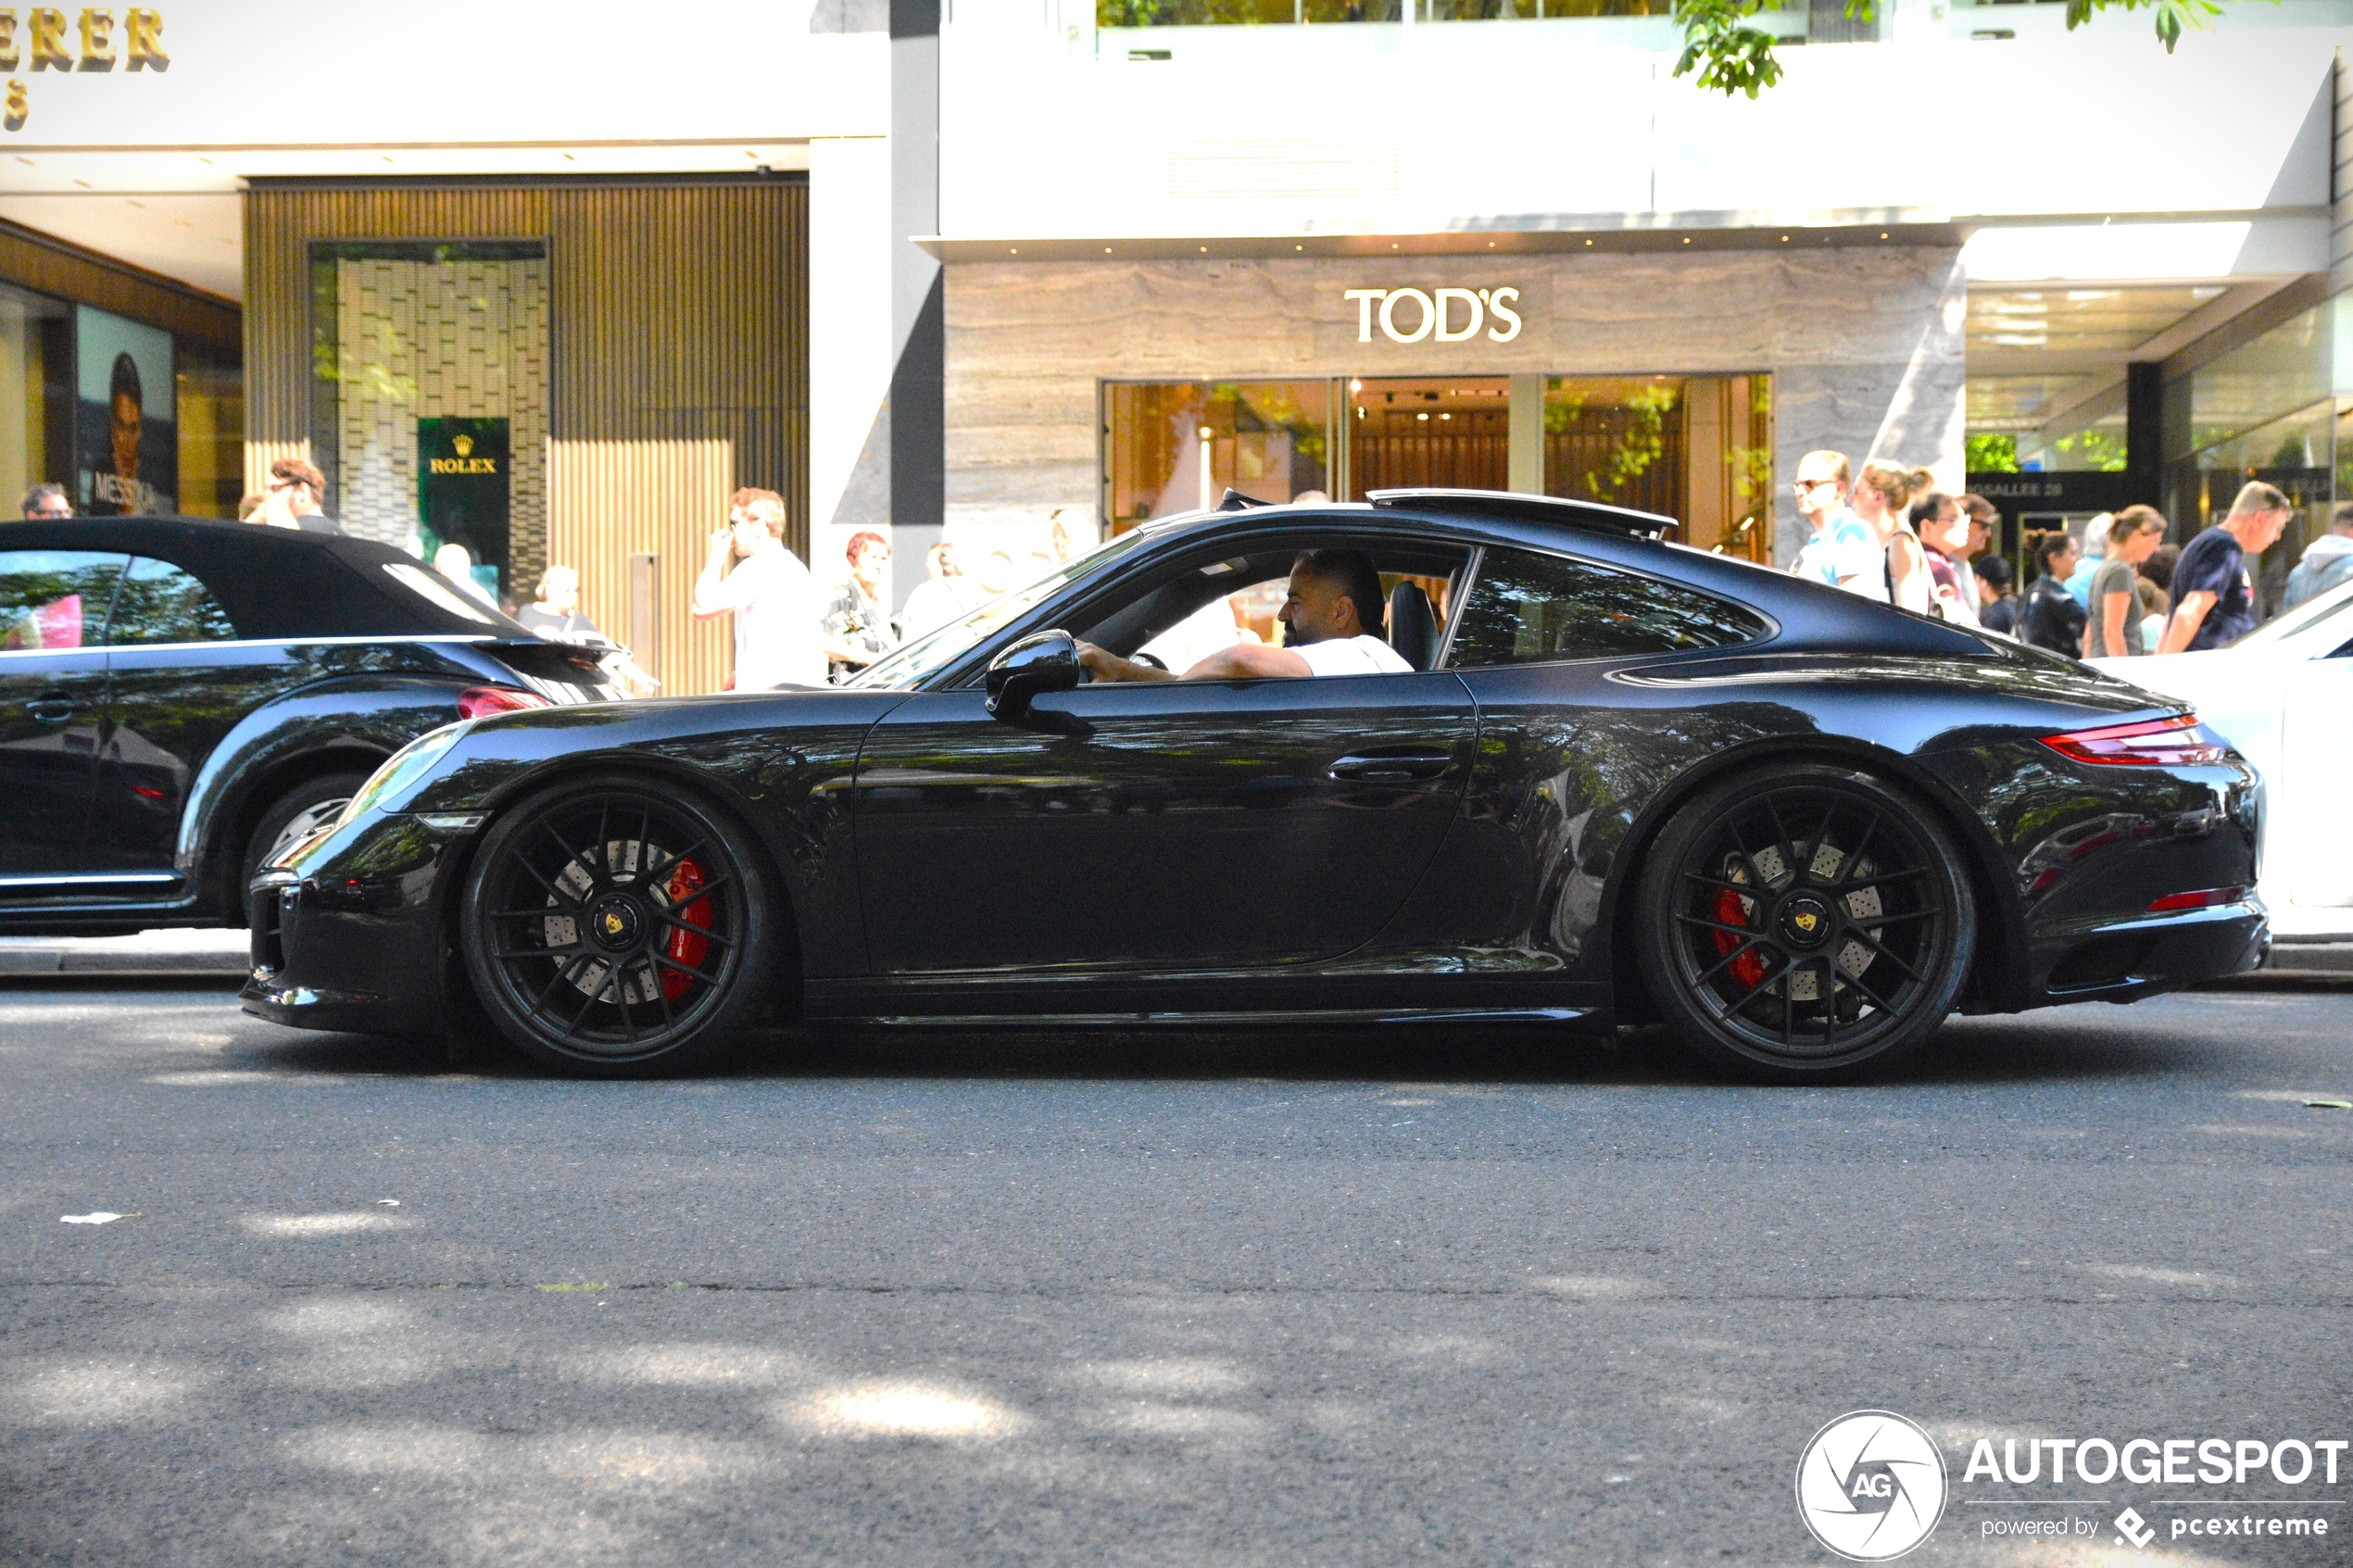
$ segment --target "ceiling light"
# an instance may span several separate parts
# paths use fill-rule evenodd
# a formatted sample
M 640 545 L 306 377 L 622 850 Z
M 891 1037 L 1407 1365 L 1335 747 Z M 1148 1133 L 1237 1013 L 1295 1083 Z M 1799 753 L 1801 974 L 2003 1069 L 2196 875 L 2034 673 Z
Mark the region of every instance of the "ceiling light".
M 1429 417 L 1427 411 L 1417 413 L 1416 417 L 1418 420 L 1427 421 Z

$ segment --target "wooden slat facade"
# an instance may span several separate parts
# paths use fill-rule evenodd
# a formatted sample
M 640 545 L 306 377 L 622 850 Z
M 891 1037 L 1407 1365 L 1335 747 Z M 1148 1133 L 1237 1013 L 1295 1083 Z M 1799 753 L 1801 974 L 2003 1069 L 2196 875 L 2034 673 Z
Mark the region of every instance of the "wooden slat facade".
M 308 456 L 311 396 L 309 246 L 313 241 L 545 241 L 552 279 L 547 558 L 578 566 L 584 580 L 584 610 L 616 637 L 627 636 L 627 559 L 635 553 L 659 556 L 660 641 L 637 655 L 673 695 L 719 689 L 727 675 L 731 646 L 725 620 L 697 625 L 686 612 L 692 585 L 731 491 L 745 484 L 774 489 L 786 497 L 789 545 L 806 559 L 808 546 L 808 202 L 804 181 L 766 179 L 661 182 L 255 182 L 246 197 L 245 344 L 247 482 L 255 489 L 271 459 Z M 511 580 L 527 586 L 546 561 L 515 559 Z
M 66 299 L 79 301 L 195 339 L 233 349 L 240 338 L 240 308 L 237 302 L 0 219 L 0 279 Z

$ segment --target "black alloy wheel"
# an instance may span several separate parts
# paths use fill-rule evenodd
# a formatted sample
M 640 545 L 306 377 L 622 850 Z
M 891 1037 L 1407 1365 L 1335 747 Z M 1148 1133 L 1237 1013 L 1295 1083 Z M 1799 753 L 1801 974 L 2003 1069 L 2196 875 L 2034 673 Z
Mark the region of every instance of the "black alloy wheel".
M 740 828 L 688 794 L 618 775 L 558 784 L 503 813 L 489 829 L 469 871 L 460 902 L 460 948 L 477 997 L 499 1032 L 536 1060 L 574 1073 L 620 1077 L 673 1070 L 708 1059 L 756 1018 L 769 988 L 769 923 L 759 853 Z
M 232 908 L 242 912 L 248 885 L 263 865 L 283 849 L 338 818 L 352 797 L 358 793 L 369 777 L 367 771 L 333 772 L 308 779 L 283 793 L 261 812 L 240 854 L 238 881 L 233 891 Z
M 1917 802 L 1867 774 L 1822 765 L 1789 765 L 1709 787 L 1673 816 L 1644 864 L 1637 956 L 1653 999 L 1681 1043 L 1709 1061 L 1780 1082 L 1830 1082 L 1867 1063 L 1884 1065 L 1919 1047 L 1951 1013 L 1972 959 L 1975 916 L 1969 880 L 1949 836 Z

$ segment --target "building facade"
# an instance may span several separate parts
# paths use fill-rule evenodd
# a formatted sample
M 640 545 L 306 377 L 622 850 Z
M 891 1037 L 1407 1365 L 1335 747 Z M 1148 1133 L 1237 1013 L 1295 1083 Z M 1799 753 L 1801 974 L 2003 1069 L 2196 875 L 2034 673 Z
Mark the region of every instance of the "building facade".
M 557 560 L 581 568 L 589 612 L 678 692 L 726 682 L 726 632 L 687 617 L 692 582 L 736 488 L 782 493 L 793 544 L 829 582 L 858 531 L 894 538 L 894 602 L 921 582 L 925 546 L 950 537 L 975 575 L 1013 579 L 1098 535 L 1239 491 L 1271 500 L 1417 483 L 1495 486 L 1669 511 L 1699 546 L 1785 562 L 1802 539 L 1787 483 L 1802 453 L 1827 446 L 1993 494 L 2020 530 L 2146 499 L 2187 533 L 2253 474 L 2290 487 L 2305 510 L 2269 578 L 2353 484 L 2353 189 L 2345 165 L 2353 0 L 2240 6 L 2168 56 L 2132 13 L 2067 33 L 2060 5 L 1894 0 L 1866 25 L 1832 3 L 1765 13 L 1788 75 L 1755 100 L 1704 92 L 1672 74 L 1680 37 L 1662 0 L 824 0 L 663 18 L 535 3 L 484 8 L 424 0 L 388 29 L 364 8 L 188 0 L 68 28 L 78 58 L 19 64 L 0 157 L 0 480 L 66 482 L 80 505 L 229 513 L 279 457 L 316 463 L 347 527 L 424 553 L 456 542 L 510 598 Z M 250 76 L 293 41 L 316 70 L 282 93 Z M 1989 106 L 2033 105 L 2032 141 L 1983 135 Z

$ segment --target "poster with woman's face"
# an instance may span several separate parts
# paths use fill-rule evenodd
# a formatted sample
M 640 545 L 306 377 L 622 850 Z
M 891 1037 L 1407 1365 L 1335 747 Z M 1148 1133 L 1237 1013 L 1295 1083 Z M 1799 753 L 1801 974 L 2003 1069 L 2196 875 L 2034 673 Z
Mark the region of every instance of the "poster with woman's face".
M 77 310 L 80 474 L 83 510 L 92 515 L 158 515 L 177 510 L 176 393 L 172 340 L 167 332 L 82 305 Z

